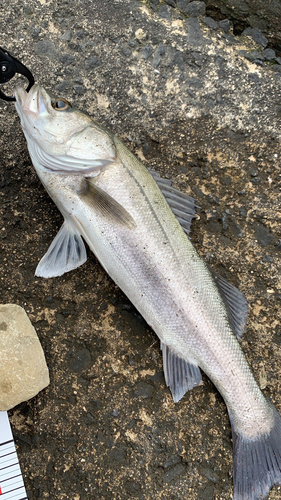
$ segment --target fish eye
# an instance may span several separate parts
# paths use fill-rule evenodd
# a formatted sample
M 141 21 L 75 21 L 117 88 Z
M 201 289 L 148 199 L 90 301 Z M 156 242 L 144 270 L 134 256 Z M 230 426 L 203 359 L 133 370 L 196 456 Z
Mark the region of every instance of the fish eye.
M 73 107 L 71 105 L 66 99 L 61 98 L 57 98 L 59 99 L 55 99 L 52 103 L 52 106 L 55 110 L 64 111 Z

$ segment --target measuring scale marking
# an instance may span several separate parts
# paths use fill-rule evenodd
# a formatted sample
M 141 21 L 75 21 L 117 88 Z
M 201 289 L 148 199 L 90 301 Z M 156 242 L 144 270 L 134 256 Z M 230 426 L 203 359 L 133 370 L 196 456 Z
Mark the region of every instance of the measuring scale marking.
M 3 411 L 0 411 L 0 496 L 0 500 L 28 500 L 21 472 L 14 441 L 9 421 L 7 412 Z

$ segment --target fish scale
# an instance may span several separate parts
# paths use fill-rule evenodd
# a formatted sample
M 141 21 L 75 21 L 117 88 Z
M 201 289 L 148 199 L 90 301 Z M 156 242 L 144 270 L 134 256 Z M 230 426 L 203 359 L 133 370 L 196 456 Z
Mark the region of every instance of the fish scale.
M 243 294 L 210 269 L 200 257 L 187 236 L 195 208 L 193 199 L 178 193 L 156 174 L 150 173 L 134 155 L 114 136 L 64 100 L 53 100 L 43 88 L 37 85 L 27 94 L 23 88 L 15 89 L 16 107 L 19 114 L 33 164 L 42 182 L 64 217 L 64 224 L 48 250 L 37 266 L 36 275 L 47 278 L 61 275 L 82 265 L 87 260 L 83 238 L 112 279 L 116 282 L 155 331 L 161 342 L 165 380 L 171 389 L 174 400 L 179 401 L 186 391 L 202 382 L 199 366 L 217 387 L 226 403 L 232 427 L 233 443 L 233 458 L 234 500 L 257 500 L 266 497 L 272 485 L 281 483 L 281 418 L 272 404 L 265 399 L 254 378 L 238 342 L 244 330 L 247 314 L 247 305 Z

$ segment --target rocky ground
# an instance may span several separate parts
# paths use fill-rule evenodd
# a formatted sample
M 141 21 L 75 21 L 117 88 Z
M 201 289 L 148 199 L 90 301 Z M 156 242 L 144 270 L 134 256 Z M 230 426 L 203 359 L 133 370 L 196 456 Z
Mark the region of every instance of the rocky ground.
M 280 168 L 281 68 L 277 42 L 271 43 L 267 31 L 246 21 L 238 35 L 228 11 L 213 10 L 213 19 L 208 3 L 188 1 L 86 0 L 75 1 L 11 0 L 1 18 L 1 43 L 29 67 L 41 85 L 70 101 L 116 133 L 144 163 L 174 181 L 174 186 L 197 198 L 201 217 L 193 223 L 192 240 L 202 257 L 216 270 L 244 292 L 249 303 L 250 313 L 242 346 L 257 379 L 277 408 L 281 411 L 280 244 Z M 51 385 L 34 399 L 9 412 L 29 499 L 118 499 L 205 500 L 232 499 L 232 448 L 230 424 L 222 398 L 208 379 L 175 404 L 164 382 L 158 339 L 127 299 L 109 278 L 91 254 L 85 265 L 61 278 L 46 280 L 34 277 L 35 268 L 59 229 L 63 219 L 40 183 L 32 167 L 18 118 L 12 104 L 1 102 L 0 239 L 0 303 L 17 303 L 25 308 L 40 338 L 50 371 Z M 280 487 L 270 492 L 270 500 L 280 499 Z

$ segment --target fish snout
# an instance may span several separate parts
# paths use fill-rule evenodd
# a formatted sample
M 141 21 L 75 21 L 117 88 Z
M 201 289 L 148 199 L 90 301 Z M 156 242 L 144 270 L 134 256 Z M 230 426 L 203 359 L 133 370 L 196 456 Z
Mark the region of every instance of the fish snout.
M 26 91 L 23 87 L 16 87 L 14 91 L 14 95 L 16 99 L 17 103 L 22 109 L 23 113 L 30 113 L 34 115 L 38 115 L 47 108 L 44 105 L 44 101 L 40 91 L 40 86 L 37 84 L 32 87 L 28 93 Z

